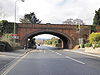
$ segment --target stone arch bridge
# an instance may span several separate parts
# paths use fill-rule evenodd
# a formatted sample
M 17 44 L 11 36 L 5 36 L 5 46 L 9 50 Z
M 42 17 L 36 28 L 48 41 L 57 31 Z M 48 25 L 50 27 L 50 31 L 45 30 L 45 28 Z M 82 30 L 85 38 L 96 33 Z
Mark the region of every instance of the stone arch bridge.
M 18 24 L 16 31 L 17 29 L 17 35 L 19 36 L 18 43 L 19 41 L 22 46 L 26 44 L 27 44 L 27 43 L 28 38 L 33 38 L 35 36 L 42 34 L 51 34 L 56 36 L 60 38 L 63 42 L 63 48 L 72 48 L 79 43 L 79 38 L 83 38 L 86 42 L 88 36 L 91 31 L 90 26 L 85 25 L 81 25 L 80 28 L 80 30 L 78 30 L 78 26 L 74 25 L 60 24 L 26 24 L 18 23 L 17 26 Z

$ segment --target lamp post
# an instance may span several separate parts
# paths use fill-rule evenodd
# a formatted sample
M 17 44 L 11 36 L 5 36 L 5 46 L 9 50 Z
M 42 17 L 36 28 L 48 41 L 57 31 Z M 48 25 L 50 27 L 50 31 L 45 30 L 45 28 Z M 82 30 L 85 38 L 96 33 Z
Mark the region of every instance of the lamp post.
M 15 16 L 14 14 L 15 18 L 14 27 L 14 31 L 13 32 L 15 36 L 16 32 L 16 5 L 18 0 L 16 0 L 15 3 Z M 14 43 L 16 38 L 14 35 Z M 24 2 L 24 0 L 20 0 L 23 2 Z

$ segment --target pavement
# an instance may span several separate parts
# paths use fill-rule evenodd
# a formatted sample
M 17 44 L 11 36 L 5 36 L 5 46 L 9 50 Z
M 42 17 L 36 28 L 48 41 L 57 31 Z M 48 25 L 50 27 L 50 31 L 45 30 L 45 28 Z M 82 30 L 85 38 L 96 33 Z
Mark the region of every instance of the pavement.
M 74 50 L 70 50 L 64 49 L 64 51 L 69 51 L 77 53 L 81 53 L 82 54 L 91 56 L 100 57 L 100 54 L 88 52 L 85 52 L 85 48 L 79 48 L 81 49 Z

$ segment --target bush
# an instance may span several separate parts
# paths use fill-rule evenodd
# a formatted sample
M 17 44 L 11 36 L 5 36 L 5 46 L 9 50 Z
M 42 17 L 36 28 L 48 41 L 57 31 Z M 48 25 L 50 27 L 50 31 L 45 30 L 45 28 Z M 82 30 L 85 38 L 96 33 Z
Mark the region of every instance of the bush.
M 14 43 L 12 37 L 8 36 L 11 34 L 4 34 L 1 39 L 1 41 L 8 43 L 9 43 L 10 46 L 14 49 L 18 48 L 19 46 L 20 48 L 20 44 L 19 44 L 15 42 Z
M 96 43 L 95 47 L 100 47 L 100 41 Z
M 80 44 L 80 46 L 79 44 L 80 48 L 84 48 L 84 44 Z
M 83 46 L 87 47 L 91 47 L 92 45 L 92 43 L 87 43 Z
M 12 51 L 13 49 L 9 43 L 8 42 L 0 41 L 0 51 Z
M 100 41 L 100 33 L 93 33 L 89 35 L 89 42 L 92 43 L 96 43 Z
M 92 46 L 99 47 L 100 47 L 100 33 L 93 33 L 89 35 L 89 43 L 93 44 L 92 45 Z

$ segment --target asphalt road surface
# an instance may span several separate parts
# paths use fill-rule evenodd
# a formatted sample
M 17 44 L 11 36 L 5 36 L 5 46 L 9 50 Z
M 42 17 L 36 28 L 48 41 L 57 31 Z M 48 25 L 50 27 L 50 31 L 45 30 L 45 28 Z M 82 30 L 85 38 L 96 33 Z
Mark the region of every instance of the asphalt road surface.
M 100 58 L 96 57 L 89 56 L 80 54 L 78 53 L 67 51 L 60 50 L 56 50 L 53 48 L 53 50 L 49 50 L 52 49 L 52 48 L 44 46 L 42 47 L 38 47 L 38 50 L 33 50 L 21 58 L 16 62 L 9 67 L 2 75 L 100 75 Z M 40 49 L 42 50 L 39 50 Z
M 17 50 L 10 52 L 0 52 L 0 74 L 2 70 L 6 67 L 13 61 L 18 58 L 20 58 L 20 55 L 24 54 L 26 51 L 22 49 L 23 50 Z

